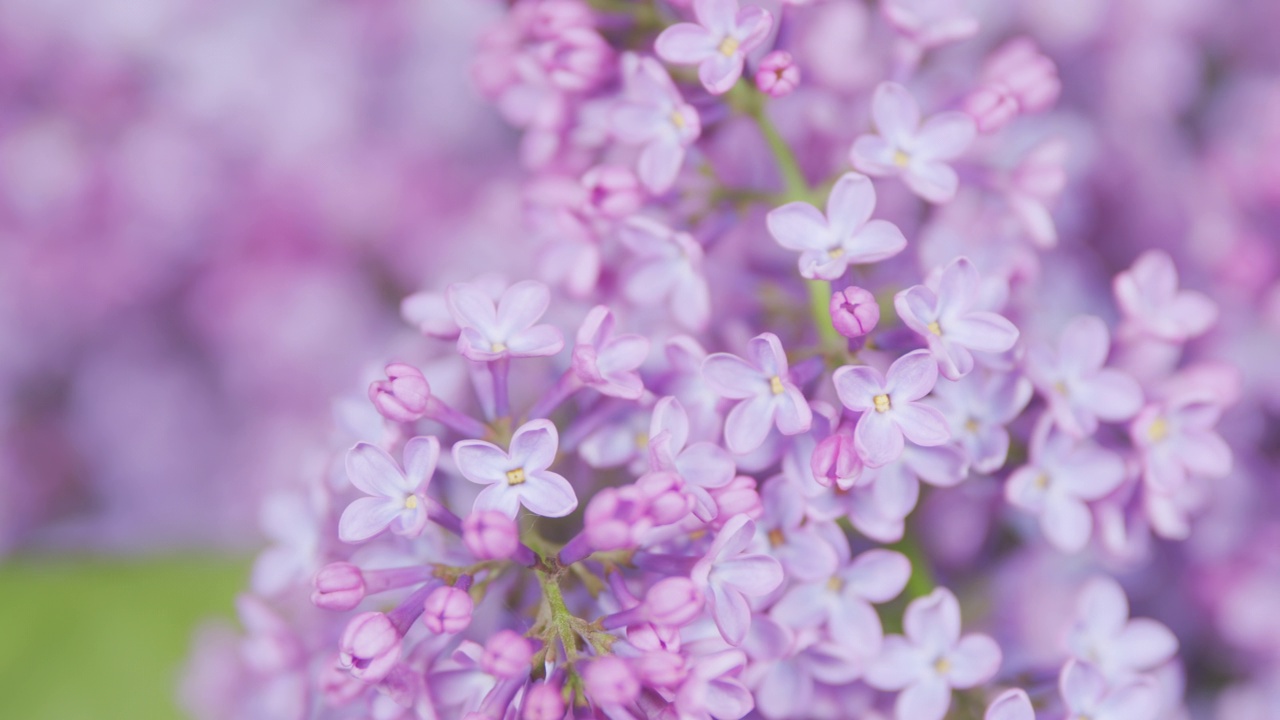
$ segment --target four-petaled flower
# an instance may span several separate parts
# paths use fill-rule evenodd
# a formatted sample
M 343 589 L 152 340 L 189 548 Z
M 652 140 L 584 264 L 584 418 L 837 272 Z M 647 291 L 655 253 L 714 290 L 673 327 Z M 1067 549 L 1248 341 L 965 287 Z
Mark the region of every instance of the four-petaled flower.
M 928 447 L 941 445 L 949 441 L 950 433 L 945 419 L 938 410 L 918 401 L 931 391 L 937 380 L 937 364 L 926 350 L 917 350 L 902 356 L 891 365 L 886 376 L 870 366 L 844 366 L 834 371 L 833 380 L 839 397 L 845 408 L 862 413 L 854 432 L 855 447 L 867 466 L 878 467 L 888 464 L 900 456 L 904 447 L 904 436 L 916 444 Z
M 1072 659 L 1064 667 L 1059 679 L 1059 687 L 1068 718 L 1086 718 L 1090 720 L 1155 720 L 1161 708 L 1161 697 L 1159 688 L 1151 678 L 1141 677 L 1119 684 L 1112 684 L 1092 665 Z
M 976 135 L 976 127 L 971 117 L 964 113 L 951 111 L 937 114 L 922 124 L 918 104 L 903 86 L 888 81 L 878 86 L 872 99 L 872 113 L 878 134 L 865 134 L 856 139 L 849 158 L 858 171 L 877 176 L 900 176 L 911 190 L 929 202 L 942 203 L 950 201 L 956 194 L 959 182 L 957 174 L 947 163 L 965 151 Z
M 557 354 L 564 346 L 562 333 L 553 326 L 535 324 L 548 308 L 550 296 L 547 286 L 535 281 L 521 281 L 506 289 L 496 303 L 481 287 L 467 283 L 455 283 L 446 290 L 446 299 L 451 313 L 460 330 L 458 349 L 461 354 L 473 361 L 493 361 L 506 358 L 547 356 Z
M 623 99 L 610 116 L 612 132 L 621 142 L 643 146 L 637 162 L 637 175 L 648 190 L 654 193 L 665 193 L 674 183 L 684 159 L 685 151 L 702 133 L 698 112 L 685 102 L 666 71 L 656 59 L 628 54 L 623 59 L 625 90 Z
M 655 406 L 649 428 L 650 464 L 653 470 L 676 474 L 683 482 L 683 492 L 691 496 L 694 502 L 693 512 L 701 519 L 708 521 L 717 517 L 717 507 L 708 490 L 724 487 L 733 480 L 735 468 L 734 460 L 725 449 L 714 443 L 705 441 L 688 444 L 690 430 L 688 413 L 676 397 L 663 397 Z
M 655 50 L 662 59 L 675 64 L 698 65 L 699 80 L 710 93 L 718 95 L 727 92 L 737 81 L 742 74 L 746 55 L 762 43 L 772 28 L 773 17 L 761 8 L 752 6 L 739 10 L 738 0 L 694 0 L 693 7 L 697 23 L 679 23 L 666 28 L 655 41 Z
M 781 585 L 784 578 L 782 569 L 778 561 L 767 555 L 749 553 L 756 529 L 755 523 L 746 514 L 739 514 L 729 519 L 717 535 L 705 554 L 693 567 L 690 577 L 707 599 L 715 624 L 726 641 L 736 646 L 742 643 L 751 624 L 751 609 L 746 597 L 767 595 Z
M 725 427 L 725 441 L 728 448 L 736 454 L 746 454 L 760 447 L 775 424 L 783 435 L 795 435 L 808 431 L 812 422 L 812 412 L 804 395 L 789 377 L 787 359 L 779 339 L 773 333 L 764 333 L 749 341 L 747 350 L 748 360 L 726 353 L 716 353 L 707 357 L 702 366 L 703 378 L 722 397 L 739 401 L 727 416 Z
M 605 395 L 628 399 L 637 399 L 645 392 L 642 381 L 636 370 L 644 363 L 649 351 L 649 341 L 642 336 L 633 334 L 614 335 L 614 317 L 607 306 L 598 305 L 589 312 L 578 332 L 572 358 L 574 372 L 588 386 Z
M 1060 428 L 1076 437 L 1092 435 L 1097 427 L 1098 420 L 1121 421 L 1133 417 L 1140 409 L 1143 399 L 1142 389 L 1134 379 L 1122 371 L 1104 367 L 1110 348 L 1110 337 L 1105 323 L 1099 317 L 1078 316 L 1067 324 L 1060 337 L 1057 351 L 1043 344 L 1030 348 L 1026 360 L 1026 372 L 1030 379 L 1047 399 L 1050 413 Z
M 639 305 L 652 305 L 667 301 L 673 320 L 691 330 L 702 330 L 710 317 L 710 292 L 702 268 L 703 248 L 689 233 L 674 231 L 657 221 L 640 216 L 626 220 L 619 231 L 619 240 L 638 257 L 636 262 L 630 266 L 624 278 L 622 290 L 627 299 Z
M 843 276 L 850 264 L 878 262 L 898 254 L 906 247 L 906 239 L 896 226 L 885 220 L 869 220 L 876 203 L 875 190 L 869 178 L 857 173 L 846 173 L 837 181 L 828 198 L 826 217 L 811 204 L 796 201 L 772 210 L 766 217 L 767 227 L 776 241 L 784 248 L 800 252 L 799 267 L 802 276 L 811 279 L 836 280 Z
M 1079 595 L 1075 622 L 1067 637 L 1068 650 L 1075 658 L 1093 665 L 1109 683 L 1125 682 L 1166 662 L 1178 651 L 1178 640 L 1167 627 L 1155 620 L 1144 618 L 1130 619 L 1128 599 L 1119 584 L 1111 578 L 1100 576 L 1089 581 Z
M 548 517 L 561 517 L 573 512 L 578 503 L 574 489 L 564 477 L 548 470 L 554 460 L 558 447 L 558 435 L 555 425 L 546 420 L 535 420 L 520 427 L 511 438 L 509 453 L 487 441 L 463 440 L 453 446 L 453 458 L 460 473 L 472 482 L 488 486 L 477 496 L 473 511 L 497 510 L 515 518 L 521 505 L 537 515 Z
M 900 292 L 895 297 L 895 308 L 905 324 L 925 339 L 931 352 L 937 360 L 942 376 L 952 380 L 959 379 L 972 371 L 974 364 L 972 352 L 999 353 L 1011 349 L 1019 337 L 1019 330 L 1000 314 L 974 309 L 979 302 L 980 280 L 977 269 L 966 257 L 959 257 L 924 285 L 917 285 Z
M 361 442 L 347 452 L 345 464 L 348 478 L 354 486 L 369 496 L 354 500 L 344 511 L 339 522 L 339 539 L 353 544 L 372 538 L 390 526 L 393 533 L 407 537 L 415 537 L 422 533 L 428 518 L 426 490 L 437 465 L 440 450 L 439 441 L 434 437 L 414 437 L 407 442 L 404 449 L 404 470 L 383 450 L 373 445 Z
M 966 689 L 980 685 L 995 675 L 1001 663 L 1002 656 L 999 646 L 988 635 L 974 634 L 961 637 L 961 619 L 958 601 L 949 589 L 939 588 L 929 595 L 912 601 L 906 611 L 903 623 L 905 636 L 891 635 L 886 637 L 880 657 L 867 669 L 866 680 L 873 688 L 889 691 L 901 691 L 895 703 L 895 714 L 898 720 L 942 720 L 949 708 L 952 688 Z
M 1179 290 L 1177 269 L 1171 257 L 1162 250 L 1150 250 L 1139 256 L 1130 269 L 1117 275 L 1113 282 L 1114 293 L 1132 329 L 1169 342 L 1181 342 L 1205 333 L 1216 321 L 1218 313 L 1216 304 L 1204 294 L 1188 290 Z

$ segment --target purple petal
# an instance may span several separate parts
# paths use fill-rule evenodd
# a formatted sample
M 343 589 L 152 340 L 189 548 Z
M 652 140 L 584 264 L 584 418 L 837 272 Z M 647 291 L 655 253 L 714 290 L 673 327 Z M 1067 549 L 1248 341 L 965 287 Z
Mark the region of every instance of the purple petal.
M 1062 368 L 1070 374 L 1082 375 L 1097 370 L 1103 366 L 1109 353 L 1110 341 L 1108 330 L 1104 322 L 1097 317 L 1085 315 L 1074 318 L 1064 329 L 1059 341 L 1059 358 Z
M 702 366 L 703 377 L 712 390 L 722 397 L 733 399 L 745 399 L 758 396 L 767 390 L 767 380 L 761 372 L 741 358 L 727 353 L 714 353 L 705 359 Z
M 755 6 L 749 6 L 737 12 L 735 19 L 736 26 L 733 33 L 740 43 L 739 53 L 744 55 L 750 52 L 761 44 L 772 29 L 773 25 L 773 16 L 761 7 Z
M 344 511 L 339 521 L 338 535 L 343 542 L 354 543 L 370 539 L 383 531 L 400 513 L 404 508 L 403 502 L 382 497 L 363 497 L 352 502 Z
M 850 153 L 850 162 L 858 171 L 875 176 L 889 176 L 899 174 L 902 169 L 894 163 L 895 148 L 890 141 L 877 135 L 863 135 L 856 138 Z
M 899 144 L 915 135 L 920 125 L 920 114 L 918 105 L 905 87 L 896 83 L 882 82 L 875 90 L 872 101 L 872 115 L 878 133 L 889 141 Z
M 558 432 L 554 424 L 544 418 L 523 424 L 515 433 L 511 439 L 509 457 L 511 463 L 524 469 L 526 473 L 544 470 L 550 466 L 554 460 L 558 447 Z
M 473 508 L 473 512 L 486 511 L 490 510 L 500 512 L 514 519 L 518 515 L 521 499 L 521 495 L 516 486 L 509 485 L 505 479 L 501 482 L 495 482 L 487 486 L 477 495 Z
M 854 433 L 855 449 L 868 467 L 873 468 L 884 466 L 900 457 L 904 446 L 903 434 L 897 423 L 886 414 L 872 410 L 864 413 L 859 419 Z
M 518 487 L 519 501 L 529 510 L 535 514 L 544 517 L 563 517 L 573 512 L 579 504 L 572 485 L 561 475 L 547 471 L 526 472 L 526 481 Z
M 786 204 L 769 212 L 766 216 L 766 225 L 772 237 L 785 249 L 796 251 L 813 250 L 826 251 L 832 246 L 831 233 L 823 216 L 816 208 L 807 203 L 797 201 Z
M 674 137 L 668 138 L 653 139 L 645 145 L 637 162 L 637 175 L 648 190 L 655 194 L 665 193 L 674 183 L 684 160 L 685 149 Z
M 1092 665 L 1071 659 L 1064 668 L 1059 678 L 1059 691 L 1068 709 L 1082 711 L 1091 711 L 1099 705 L 1107 690 L 1107 681 L 1097 669 Z
M 708 284 L 701 274 L 685 273 L 676 286 L 671 296 L 672 316 L 684 327 L 691 330 L 704 330 L 710 317 L 710 294 Z
M 873 658 L 880 654 L 884 637 L 883 630 L 879 616 L 870 604 L 859 599 L 846 597 L 830 609 L 830 626 L 832 637 L 858 655 L 865 658 Z
M 885 380 L 879 371 L 869 366 L 844 366 L 836 370 L 833 375 L 833 380 L 839 399 L 846 408 L 856 411 L 871 411 L 874 407 L 874 397 L 885 392 Z
M 732 481 L 735 471 L 734 461 L 724 449 L 714 443 L 700 442 L 692 445 L 679 454 L 676 461 L 677 468 L 681 476 L 688 482 L 701 488 L 715 488 L 722 487 Z
M 1200 433 L 1185 433 L 1180 436 L 1173 450 L 1179 460 L 1194 474 L 1215 478 L 1225 477 L 1230 471 L 1233 463 L 1232 450 L 1222 437 L 1213 432 L 1202 432 Z
M 497 323 L 501 336 L 509 336 L 531 327 L 545 313 L 550 301 L 550 293 L 546 285 L 536 281 L 527 280 L 516 283 L 506 290 L 499 301 L 497 309 Z
M 720 52 L 716 52 L 701 62 L 698 69 L 699 78 L 704 87 L 713 95 L 720 95 L 729 91 L 742 75 L 744 64 L 744 57 L 740 52 L 736 52 L 731 55 L 726 55 Z
M 1027 465 L 1015 470 L 1009 477 L 1005 486 L 1005 496 L 1010 504 L 1038 515 L 1044 511 L 1047 495 L 1047 486 L 1042 482 L 1043 471 L 1039 468 Z
M 834 235 L 841 242 L 853 235 L 865 225 L 870 218 L 876 204 L 876 196 L 873 184 L 867 176 L 851 172 L 842 175 L 832 189 L 827 201 L 827 220 Z
M 932 659 L 926 659 L 918 649 L 901 636 L 891 635 L 884 638 L 880 653 L 867 669 L 865 681 L 874 688 L 886 691 L 898 691 L 916 682 L 929 672 L 927 664 Z
M 876 219 L 869 222 L 854 235 L 844 242 L 846 262 L 858 264 L 878 262 L 896 255 L 906 248 L 907 242 L 899 227 L 885 220 Z
M 834 596 L 819 585 L 795 585 L 771 608 L 770 615 L 778 621 L 792 628 L 803 629 L 817 627 L 826 621 L 828 612 L 836 607 L 838 603 L 833 603 Z
M 1108 368 L 1097 372 L 1091 379 L 1075 388 L 1075 394 L 1079 402 L 1088 408 L 1101 419 L 1111 421 L 1121 421 L 1132 417 L 1141 409 L 1143 398 L 1142 389 L 1134 379 L 1122 371 Z
M 911 574 L 911 564 L 905 556 L 898 552 L 882 549 L 873 549 L 860 554 L 851 564 L 843 577 L 846 584 L 846 591 L 871 602 L 880 603 L 889 601 L 902 592 Z
M 471 482 L 483 484 L 500 483 L 505 484 L 507 471 L 513 469 L 514 464 L 508 454 L 491 443 L 478 440 L 464 440 L 455 444 L 452 449 L 454 462 L 460 473 Z
M 1060 550 L 1067 553 L 1074 553 L 1083 549 L 1087 544 L 1092 533 L 1092 516 L 1087 506 L 1078 500 L 1064 495 L 1050 495 L 1049 500 L 1045 505 L 1041 519 L 1041 523 L 1047 538 Z
M 1074 496 L 1087 501 L 1099 500 L 1112 492 L 1123 482 L 1126 472 L 1124 461 L 1115 453 L 1090 443 L 1086 444 L 1071 453 L 1055 479 Z
M 624 143 L 639 144 L 647 142 L 664 129 L 669 120 L 668 116 L 661 107 L 651 104 L 625 103 L 616 107 L 610 116 L 611 129 L 614 135 Z
M 919 496 L 919 482 L 917 477 L 905 467 L 901 461 L 878 468 L 868 469 L 872 486 L 872 499 L 879 512 L 889 518 L 898 519 L 905 518 L 916 506 Z
M 953 593 L 945 588 L 938 588 L 929 595 L 912 601 L 907 608 L 903 622 L 905 636 L 927 655 L 937 656 L 952 649 L 959 640 L 961 625 L 959 604 Z
M 889 414 L 908 440 L 918 445 L 928 447 L 943 445 L 950 440 L 950 431 L 944 416 L 935 408 L 919 403 L 905 403 L 894 407 Z
M 808 707 L 813 698 L 814 688 L 814 678 L 795 662 L 784 661 L 773 664 L 756 689 L 757 709 L 766 718 L 786 718 L 792 716 L 796 707 Z
M 889 368 L 884 386 L 886 392 L 890 394 L 896 408 L 898 404 L 917 400 L 928 394 L 936 384 L 938 372 L 936 362 L 927 350 L 917 350 L 903 356 L 894 362 Z
M 895 716 L 902 720 L 942 720 L 946 714 L 951 702 L 951 690 L 940 677 L 926 677 L 902 690 L 895 703 Z
M 699 63 L 717 52 L 718 38 L 702 26 L 691 23 L 678 23 L 667 28 L 655 40 L 654 49 L 658 56 L 669 63 L 690 65 Z
M 950 340 L 975 351 L 995 353 L 1005 352 L 1014 346 L 1019 336 L 1019 331 L 1012 323 L 1002 316 L 992 312 L 971 312 L 947 322 L 944 330 L 945 336 Z
M 1094 717 L 1098 720 L 1155 720 L 1164 704 L 1159 687 L 1151 679 L 1143 678 L 1115 690 L 1099 706 Z
M 949 166 L 940 162 L 919 160 L 911 163 L 902 177 L 910 189 L 922 198 L 935 204 L 948 202 L 958 193 L 959 179 L 955 171 Z
M 1006 691 L 1000 695 L 992 702 L 984 716 L 984 720 L 1035 720 L 1034 709 L 1026 692 L 1021 689 L 1015 688 Z
M 506 343 L 512 357 L 541 357 L 553 355 L 559 352 L 564 346 L 563 336 L 560 330 L 550 325 L 538 325 L 509 336 Z
M 729 589 L 713 583 L 711 587 L 710 608 L 714 621 L 723 638 L 730 644 L 736 646 L 741 644 L 745 638 L 751 623 L 751 611 L 746 599 L 740 591 Z
M 371 444 L 361 442 L 347 452 L 345 463 L 348 478 L 355 487 L 368 495 L 402 499 L 405 493 L 412 492 L 414 488 L 405 478 L 398 465 L 386 452 Z
M 835 572 L 838 562 L 835 550 L 817 534 L 812 526 L 806 526 L 786 531 L 786 542 L 774 550 L 775 554 L 791 576 L 802 583 L 828 577 Z
M 774 376 L 786 376 L 788 369 L 788 364 L 785 352 L 776 334 L 766 332 L 754 337 L 748 342 L 747 351 L 747 357 L 766 378 Z
M 436 437 L 412 437 L 406 444 L 403 452 L 406 472 L 407 489 L 414 492 L 423 492 L 426 488 L 438 462 L 440 450 L 439 441 Z
M 684 448 L 688 440 L 689 428 L 689 422 L 687 412 L 677 398 L 669 396 L 661 399 L 655 404 L 649 428 L 649 438 L 656 437 L 664 431 L 669 433 L 670 441 L 670 446 L 673 452 L 678 453 Z
M 474 328 L 484 335 L 488 335 L 497 328 L 497 317 L 493 301 L 478 287 L 467 283 L 456 283 L 446 288 L 446 302 L 455 321 L 461 328 Z
M 718 37 L 728 34 L 733 28 L 739 9 L 738 0 L 695 0 L 693 7 L 697 21 Z
M 1167 627 L 1155 620 L 1140 618 L 1129 622 L 1115 640 L 1116 648 L 1116 659 L 1125 666 L 1140 671 L 1149 670 L 1170 659 L 1178 650 L 1178 640 Z
M 774 425 L 774 416 L 776 405 L 771 396 L 761 395 L 740 402 L 730 411 L 726 419 L 724 435 L 725 443 L 729 450 L 735 454 L 742 455 L 752 452 L 762 445 Z
M 943 112 L 931 117 L 921 125 L 915 137 L 916 142 L 912 152 L 933 160 L 950 160 L 960 155 L 970 146 L 976 135 L 976 127 L 972 118 L 964 112 Z
M 949 656 L 951 664 L 948 680 L 952 687 L 959 689 L 967 689 L 984 683 L 994 677 L 1000 666 L 1002 659 L 1002 653 L 997 643 L 987 635 L 973 634 L 961 639 Z
M 784 435 L 791 436 L 806 432 L 812 427 L 812 409 L 802 393 L 793 386 L 787 384 L 782 394 L 775 397 L 775 421 L 780 432 Z
M 1119 634 L 1125 626 L 1129 613 L 1128 600 L 1123 590 L 1115 580 L 1105 577 L 1096 577 L 1088 582 L 1081 592 L 1077 608 L 1077 617 L 1086 622 L 1088 627 L 1099 637 L 1112 637 Z

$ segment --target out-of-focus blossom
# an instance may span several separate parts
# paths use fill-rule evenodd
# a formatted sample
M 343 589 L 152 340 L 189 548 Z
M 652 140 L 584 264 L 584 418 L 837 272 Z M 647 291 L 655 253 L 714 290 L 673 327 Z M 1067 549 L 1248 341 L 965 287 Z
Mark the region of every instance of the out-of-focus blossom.
M 877 87 L 872 100 L 872 112 L 877 134 L 862 135 L 855 141 L 849 158 L 857 170 L 873 176 L 896 176 L 901 178 L 913 192 L 931 203 L 946 203 L 955 196 L 959 183 L 958 175 L 947 163 L 961 155 L 969 146 L 976 134 L 976 127 L 970 116 L 957 112 L 945 112 L 931 117 L 922 123 L 919 105 L 904 86 L 889 82 Z
M 694 0 L 693 7 L 698 23 L 680 23 L 670 26 L 659 35 L 655 42 L 655 50 L 661 58 L 671 63 L 698 65 L 698 76 L 705 89 L 714 94 L 723 94 L 733 86 L 742 74 L 746 55 L 763 43 L 773 25 L 773 17 L 757 5 L 739 9 L 738 0 Z
M 1106 325 L 1096 316 L 1080 316 L 1072 320 L 1062 332 L 1056 350 L 1045 345 L 1034 346 L 1027 353 L 1026 368 L 1028 376 L 1048 401 L 1050 413 L 1062 431 L 1078 437 L 1091 435 L 1096 430 L 1099 419 L 1113 422 L 1126 420 L 1134 416 L 1141 407 L 1143 396 L 1141 387 L 1129 376 L 1120 370 L 1104 367 L 1110 348 L 1110 338 Z
M 703 362 L 702 373 L 708 384 L 722 397 L 738 401 L 725 419 L 725 441 L 728 448 L 737 454 L 745 454 L 759 448 L 774 425 L 783 435 L 794 435 L 807 431 L 812 423 L 812 412 L 804 396 L 789 375 L 787 358 L 776 335 L 766 333 L 752 339 L 748 344 L 747 360 L 724 352 L 711 355 Z
M 771 52 L 761 59 L 755 77 L 756 85 L 761 91 L 774 98 L 782 97 L 791 93 L 799 86 L 801 79 L 801 73 L 790 52 L 779 50 Z

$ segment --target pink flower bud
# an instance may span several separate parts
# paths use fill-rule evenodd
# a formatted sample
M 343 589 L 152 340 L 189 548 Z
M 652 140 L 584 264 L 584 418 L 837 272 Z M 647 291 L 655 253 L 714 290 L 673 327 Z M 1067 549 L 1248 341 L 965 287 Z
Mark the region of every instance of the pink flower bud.
M 1009 123 L 1019 113 L 1019 102 L 1004 85 L 993 85 L 978 89 L 965 100 L 964 111 L 974 119 L 979 132 L 986 133 L 994 132 Z
M 313 581 L 314 589 L 311 598 L 313 604 L 322 609 L 334 611 L 346 611 L 355 608 L 364 598 L 366 591 L 364 579 L 359 568 L 349 563 L 337 562 L 326 566 L 317 573 Z
M 522 720 L 562 720 L 566 710 L 560 688 L 545 682 L 540 682 L 530 686 L 525 695 Z
M 349 669 L 352 675 L 368 683 L 376 683 L 388 675 L 395 666 L 400 656 L 402 638 L 386 614 L 377 612 L 367 612 L 356 616 L 346 626 L 340 642 L 340 663 Z
M 502 630 L 490 637 L 485 645 L 480 664 L 484 671 L 499 678 L 513 679 L 529 674 L 533 648 L 529 640 L 517 633 L 510 630 Z
M 611 219 L 622 219 L 635 213 L 643 202 L 645 197 L 638 179 L 630 169 L 622 166 L 605 165 L 592 168 L 582 176 L 581 182 L 587 193 L 585 209 L 588 213 Z
M 410 365 L 402 363 L 392 363 L 386 366 L 387 380 L 376 381 L 369 386 L 369 398 L 380 414 L 391 420 L 399 422 L 410 422 L 420 419 L 424 414 L 431 396 L 430 387 L 420 370 Z
M 592 701 L 601 706 L 617 706 L 630 704 L 638 698 L 641 688 L 638 680 L 627 662 L 616 656 L 604 656 L 589 663 L 582 674 L 586 692 Z
M 424 601 L 424 613 L 421 619 L 428 629 L 437 634 L 454 634 L 466 629 L 471 622 L 474 605 L 468 593 L 456 587 L 442 586 L 432 591 Z
M 835 433 L 819 442 L 811 457 L 811 470 L 818 483 L 827 487 L 834 485 L 843 490 L 849 489 L 860 477 L 864 466 L 857 453 L 852 436 L 842 433 Z
M 704 603 L 704 596 L 689 578 L 675 576 L 666 578 L 655 583 L 647 592 L 645 600 L 647 615 L 651 622 L 667 626 L 682 626 L 690 622 L 700 614 Z
M 718 528 L 730 519 L 739 514 L 745 514 L 752 519 L 759 519 L 763 514 L 763 507 L 755 479 L 748 476 L 742 475 L 735 477 L 728 485 L 710 491 L 718 509 L 718 514 L 712 525 Z
M 515 520 L 499 511 L 488 510 L 474 512 L 463 521 L 463 542 L 475 557 L 481 560 L 498 560 L 510 558 L 515 552 L 519 543 L 519 531 Z
M 775 98 L 784 96 L 792 92 L 798 85 L 800 81 L 800 71 L 791 54 L 785 51 L 778 50 L 769 53 L 762 59 L 755 76 L 756 84 L 761 91 Z
M 830 311 L 835 329 L 842 335 L 851 339 L 865 336 L 875 328 L 880 318 L 880 310 L 875 298 L 870 292 L 860 287 L 851 286 L 841 291 L 833 293 L 830 303 Z

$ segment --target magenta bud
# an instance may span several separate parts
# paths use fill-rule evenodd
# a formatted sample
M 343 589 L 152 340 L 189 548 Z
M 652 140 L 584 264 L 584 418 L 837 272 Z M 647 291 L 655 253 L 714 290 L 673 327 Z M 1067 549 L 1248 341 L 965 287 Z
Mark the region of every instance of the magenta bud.
M 471 622 L 474 605 L 468 593 L 456 587 L 442 586 L 431 592 L 424 601 L 424 613 L 421 621 L 433 632 L 439 634 L 454 634 L 466 629 Z
M 391 420 L 399 422 L 411 422 L 420 419 L 425 413 L 431 396 L 430 387 L 422 372 L 415 367 L 402 363 L 392 363 L 386 366 L 387 380 L 376 381 L 369 386 L 369 398 L 380 414 Z
M 647 685 L 670 688 L 678 686 L 687 676 L 687 670 L 684 658 L 680 654 L 663 650 L 652 650 L 635 657 L 632 662 L 637 674 L 643 681 Z
M 368 612 L 356 616 L 347 624 L 340 642 L 340 663 L 349 669 L 352 675 L 368 683 L 375 683 L 383 679 L 392 671 L 399 659 L 402 639 L 391 620 L 384 613 Z
M 880 308 L 874 296 L 868 291 L 859 287 L 851 286 L 841 291 L 833 293 L 830 303 L 830 312 L 835 329 L 842 335 L 851 339 L 865 336 L 874 329 L 880 318 Z
M 773 97 L 781 97 L 791 93 L 800 83 L 800 72 L 790 52 L 775 50 L 762 58 L 755 76 L 757 87 L 763 92 Z
M 498 511 L 490 510 L 474 512 L 463 521 L 463 541 L 472 554 L 480 560 L 501 560 L 510 558 L 516 551 L 519 544 L 519 531 L 515 520 Z
M 744 514 L 753 519 L 759 519 L 763 514 L 763 506 L 754 478 L 740 474 L 727 485 L 710 491 L 719 511 L 716 518 L 712 522 L 713 526 L 720 527 L 730 519 L 739 514 Z
M 857 453 L 852 436 L 836 432 L 819 442 L 811 457 L 811 470 L 817 482 L 826 487 L 836 486 L 843 490 L 851 488 L 860 477 L 863 469 L 863 463 Z
M 621 219 L 629 216 L 638 210 L 645 198 L 638 179 L 630 169 L 623 166 L 613 165 L 604 165 L 590 169 L 583 176 L 581 181 L 588 194 L 587 205 L 590 210 L 606 218 Z
M 676 576 L 665 578 L 655 583 L 646 594 L 645 601 L 647 618 L 653 623 L 666 626 L 684 626 L 701 614 L 704 602 L 704 596 L 690 578 Z
M 964 111 L 972 117 L 979 131 L 983 133 L 992 133 L 1008 124 L 1018 113 L 1020 108 L 1017 99 L 1003 86 L 981 87 L 965 100 Z
M 525 693 L 521 720 L 562 720 L 566 710 L 561 689 L 545 682 L 539 682 L 531 685 Z
M 343 562 L 334 562 L 319 570 L 313 580 L 314 591 L 311 596 L 312 603 L 320 608 L 333 611 L 346 611 L 355 608 L 364 598 L 366 589 L 362 573 L 355 565 Z
M 502 679 L 512 679 L 528 675 L 533 654 L 533 646 L 525 637 L 511 630 L 502 630 L 490 637 L 485 644 L 480 663 L 483 671 Z
M 614 706 L 627 705 L 635 701 L 639 696 L 641 688 L 638 678 L 626 661 L 616 656 L 603 656 L 588 664 L 582 674 L 586 693 L 593 702 L 602 706 Z

